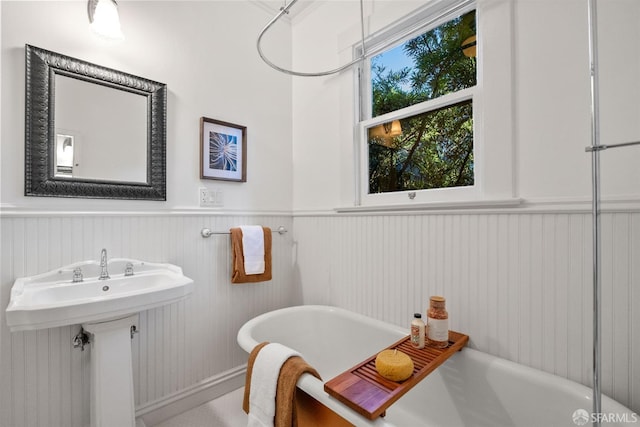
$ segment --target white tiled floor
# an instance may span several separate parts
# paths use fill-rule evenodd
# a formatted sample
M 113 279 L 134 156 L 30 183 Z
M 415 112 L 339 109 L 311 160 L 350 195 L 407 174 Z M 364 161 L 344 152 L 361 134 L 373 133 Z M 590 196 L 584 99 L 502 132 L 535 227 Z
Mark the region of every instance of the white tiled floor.
M 247 424 L 247 416 L 242 409 L 242 404 L 244 388 L 241 388 L 186 412 L 169 419 L 153 427 L 245 427 Z

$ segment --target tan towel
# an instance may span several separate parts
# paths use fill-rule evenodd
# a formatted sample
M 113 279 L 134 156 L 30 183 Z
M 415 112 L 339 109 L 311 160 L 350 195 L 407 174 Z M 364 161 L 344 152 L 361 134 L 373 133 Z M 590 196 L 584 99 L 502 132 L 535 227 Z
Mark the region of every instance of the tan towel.
M 265 268 L 264 273 L 260 274 L 255 274 L 249 275 L 245 274 L 242 241 L 242 232 L 240 228 L 230 228 L 233 257 L 232 264 L 232 275 L 231 279 L 232 283 L 244 283 L 268 281 L 272 279 L 272 258 L 271 254 L 272 240 L 272 235 L 270 227 L 263 227 L 264 236 Z
M 295 402 L 296 396 L 296 384 L 300 376 L 304 373 L 310 373 L 320 380 L 321 378 L 317 371 L 312 367 L 301 357 L 295 356 L 288 359 L 283 365 L 279 375 L 276 396 L 276 407 L 274 425 L 276 427 L 297 427 L 296 406 Z M 250 354 L 248 362 L 244 392 L 243 409 L 246 413 L 249 413 L 249 402 L 253 364 L 259 352 L 269 342 L 263 342 L 255 347 Z

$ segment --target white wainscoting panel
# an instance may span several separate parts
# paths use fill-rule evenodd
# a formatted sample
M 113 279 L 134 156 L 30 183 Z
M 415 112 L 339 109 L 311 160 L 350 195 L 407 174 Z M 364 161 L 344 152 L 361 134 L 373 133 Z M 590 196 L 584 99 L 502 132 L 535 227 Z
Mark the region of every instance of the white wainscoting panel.
M 414 312 L 426 313 L 430 295 L 446 296 L 451 328 L 469 334 L 471 347 L 589 385 L 592 380 L 592 259 L 591 215 L 584 213 L 508 213 L 373 215 L 350 215 L 298 216 L 294 218 L 294 264 L 301 279 L 304 304 L 336 305 L 400 325 L 408 326 Z M 603 392 L 640 413 L 640 213 L 603 213 L 602 376 Z
M 4 310 L 8 303 L 11 286 L 16 278 L 45 272 L 67 264 L 89 259 L 99 259 L 101 248 L 106 248 L 110 258 L 123 257 L 175 264 L 182 267 L 184 274 L 194 280 L 194 293 L 187 300 L 141 313 L 138 333 L 133 340 L 135 399 L 138 407 L 174 394 L 247 362 L 247 355 L 236 343 L 236 332 L 244 322 L 261 313 L 301 302 L 301 294 L 292 279 L 291 255 L 292 247 L 292 218 L 288 215 L 255 215 L 239 216 L 176 214 L 154 215 L 150 214 L 21 216 L 16 214 L 1 217 L 0 305 L 3 309 L 0 319 L 0 427 L 83 427 L 89 424 L 89 350 L 72 349 L 71 339 L 79 330 L 79 325 L 36 331 L 10 333 L 6 325 Z M 263 283 L 234 285 L 230 283 L 231 267 L 230 236 L 215 235 L 205 239 L 199 235 L 203 227 L 223 231 L 240 224 L 258 224 L 272 227 L 285 226 L 290 232 L 283 235 L 273 234 L 273 281 Z
M 0 305 L 6 307 L 14 278 L 40 273 L 83 259 L 97 259 L 101 248 L 107 248 L 111 257 L 127 257 L 178 264 L 196 282 L 193 296 L 186 301 L 141 313 L 140 332 L 133 340 L 136 406 L 146 408 L 246 363 L 246 354 L 236 345 L 236 332 L 246 320 L 268 310 L 303 303 L 336 305 L 400 325 L 408 325 L 413 312 L 425 312 L 430 294 L 445 295 L 452 328 L 469 334 L 475 348 L 590 385 L 591 379 L 592 300 L 591 217 L 586 213 L 505 212 L 497 213 L 350 215 L 236 215 L 154 214 L 17 216 L 1 216 Z M 89 425 L 89 352 L 71 348 L 71 339 L 79 329 L 79 325 L 36 332 L 9 333 L 3 312 L 0 318 L 0 427 L 83 427 Z M 603 213 L 603 392 L 640 413 L 640 212 Z M 283 225 L 291 231 L 283 236 L 274 233 L 274 281 L 261 284 L 233 285 L 229 281 L 231 256 L 228 236 L 199 237 L 203 226 L 222 231 L 239 224 Z

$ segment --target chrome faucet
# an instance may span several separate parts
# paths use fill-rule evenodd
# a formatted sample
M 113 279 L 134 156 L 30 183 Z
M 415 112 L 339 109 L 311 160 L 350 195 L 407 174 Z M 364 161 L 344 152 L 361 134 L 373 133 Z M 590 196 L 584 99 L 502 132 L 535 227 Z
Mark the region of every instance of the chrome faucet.
M 130 262 L 128 262 L 127 264 L 126 262 L 124 276 L 132 276 L 134 275 L 133 264 Z
M 101 272 L 99 278 L 99 280 L 105 280 L 110 278 L 107 268 L 107 251 L 104 247 L 101 252 L 101 258 L 100 262 Z
M 83 282 L 83 275 L 82 271 L 80 267 L 78 267 L 74 269 L 73 272 L 72 282 L 75 283 Z

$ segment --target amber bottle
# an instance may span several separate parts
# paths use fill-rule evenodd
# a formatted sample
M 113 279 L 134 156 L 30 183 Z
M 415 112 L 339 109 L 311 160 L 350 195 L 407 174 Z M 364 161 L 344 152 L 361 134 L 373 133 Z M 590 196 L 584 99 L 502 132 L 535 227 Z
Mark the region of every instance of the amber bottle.
M 446 348 L 448 345 L 448 314 L 445 308 L 445 298 L 440 296 L 432 296 L 430 299 L 430 306 L 427 312 L 427 345 L 436 348 Z

